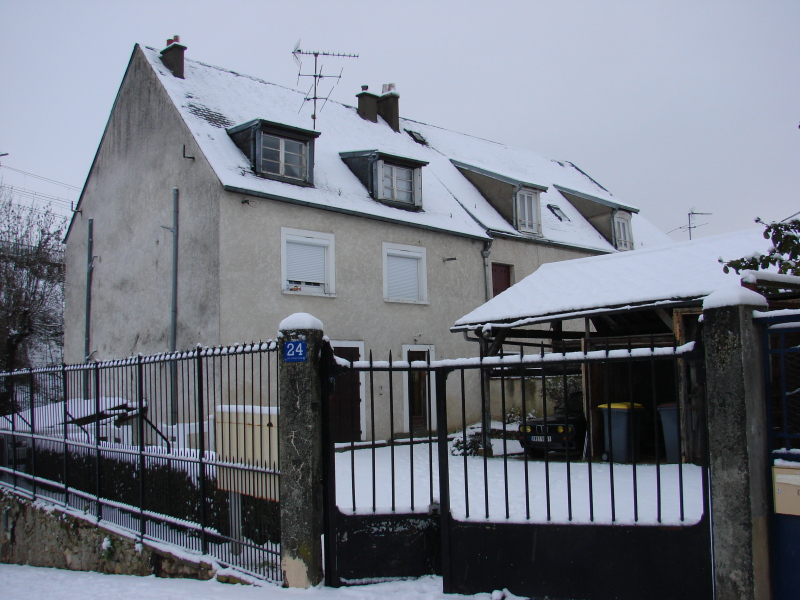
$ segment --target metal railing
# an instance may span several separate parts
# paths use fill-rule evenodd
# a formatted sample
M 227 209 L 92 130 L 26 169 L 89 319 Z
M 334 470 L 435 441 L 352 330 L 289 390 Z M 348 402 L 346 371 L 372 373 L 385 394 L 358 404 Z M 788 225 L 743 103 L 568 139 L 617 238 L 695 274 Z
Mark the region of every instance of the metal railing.
M 43 498 L 131 532 L 140 539 L 170 543 L 265 579 L 281 581 L 280 550 L 277 345 L 270 342 L 213 348 L 103 362 L 2 373 L 0 379 L 0 469 L 0 483 L 32 498 Z
M 676 348 L 629 342 L 589 351 L 524 354 L 525 348 L 499 356 L 417 362 L 369 360 L 355 362 L 337 378 L 351 378 L 349 388 L 363 397 L 361 416 L 351 412 L 340 417 L 360 422 L 361 438 L 336 445 L 336 502 L 344 514 L 437 512 L 446 502 L 455 520 L 530 523 L 664 525 L 693 525 L 707 513 L 708 476 L 705 449 L 704 405 L 687 391 L 689 364 L 700 364 L 692 343 Z M 573 377 L 588 400 L 578 411 L 556 409 L 548 395 L 560 386 L 564 391 Z M 352 382 L 362 380 L 363 392 Z

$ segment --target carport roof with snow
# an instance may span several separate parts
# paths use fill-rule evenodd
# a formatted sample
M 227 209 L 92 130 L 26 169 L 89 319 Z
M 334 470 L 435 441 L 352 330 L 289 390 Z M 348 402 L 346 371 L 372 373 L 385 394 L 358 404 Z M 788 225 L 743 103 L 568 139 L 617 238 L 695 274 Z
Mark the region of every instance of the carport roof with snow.
M 771 245 L 759 228 L 641 250 L 545 264 L 528 277 L 456 321 L 453 331 L 477 329 L 488 325 L 499 328 L 508 328 L 589 316 L 611 311 L 621 311 L 673 306 L 698 302 L 711 293 L 729 286 L 739 286 L 741 277 L 732 272 L 725 275 L 718 259 L 728 260 L 765 253 Z

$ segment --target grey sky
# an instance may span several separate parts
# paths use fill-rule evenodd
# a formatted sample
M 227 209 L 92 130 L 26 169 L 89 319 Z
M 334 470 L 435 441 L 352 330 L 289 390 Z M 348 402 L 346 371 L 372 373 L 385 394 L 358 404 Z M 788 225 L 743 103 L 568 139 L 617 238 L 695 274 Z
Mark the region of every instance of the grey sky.
M 10 153 L 0 161 L 5 166 L 79 186 L 83 185 L 135 42 L 161 48 L 169 36 L 179 34 L 190 58 L 301 89 L 290 53 L 299 37 L 305 49 L 360 53 L 359 60 L 325 60 L 326 72 L 345 71 L 331 98 L 352 105 L 362 83 L 379 92 L 381 83 L 396 82 L 402 116 L 524 148 L 548 157 L 571 160 L 623 200 L 633 204 L 665 232 L 685 224 L 689 210 L 713 213 L 694 234 L 700 236 L 749 227 L 756 216 L 774 221 L 800 210 L 800 2 L 642 2 L 559 1 L 501 2 L 406 0 L 400 3 L 341 1 L 118 2 L 90 1 L 61 2 L 0 0 L 0 152 Z M 75 200 L 77 193 L 1 168 L 3 183 Z M 325 114 L 322 110 L 317 128 L 325 132 Z M 680 230 L 670 237 L 687 239 Z

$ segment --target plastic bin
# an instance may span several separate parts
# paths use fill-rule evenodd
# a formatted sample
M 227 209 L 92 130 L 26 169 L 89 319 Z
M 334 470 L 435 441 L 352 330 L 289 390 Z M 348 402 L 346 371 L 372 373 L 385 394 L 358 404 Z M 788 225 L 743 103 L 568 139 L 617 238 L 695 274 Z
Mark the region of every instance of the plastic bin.
M 664 453 L 667 463 L 676 463 L 680 462 L 680 452 L 678 432 L 678 411 L 676 403 L 666 403 L 658 406 L 657 408 L 661 422 L 664 444 Z
M 642 404 L 630 403 L 612 403 L 600 405 L 603 416 L 605 439 L 605 451 L 602 459 L 617 463 L 630 463 L 639 459 L 639 435 L 641 415 L 643 408 Z

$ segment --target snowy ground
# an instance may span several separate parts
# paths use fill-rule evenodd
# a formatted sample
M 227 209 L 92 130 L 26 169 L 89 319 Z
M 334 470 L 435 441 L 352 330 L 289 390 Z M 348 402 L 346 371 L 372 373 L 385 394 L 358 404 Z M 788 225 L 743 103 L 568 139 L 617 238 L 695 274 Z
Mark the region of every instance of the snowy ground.
M 524 460 L 520 457 L 503 458 L 461 457 L 449 456 L 451 512 L 457 520 L 485 521 L 488 503 L 489 522 L 533 522 L 619 524 L 659 524 L 658 498 L 661 497 L 660 522 L 664 524 L 692 524 L 698 522 L 703 515 L 702 469 L 695 465 L 637 465 L 635 471 L 631 465 L 596 463 L 591 465 L 592 504 L 589 499 L 590 471 L 587 462 L 576 462 L 569 465 L 569 478 L 563 457 L 549 462 Z M 337 505 L 346 512 L 370 513 L 375 505 L 378 513 L 391 512 L 392 506 L 400 513 L 413 510 L 417 512 L 427 512 L 432 499 L 438 501 L 438 458 L 435 446 L 420 444 L 413 446 L 413 478 L 411 465 L 412 453 L 409 445 L 395 446 L 393 459 L 391 447 L 375 449 L 373 478 L 373 454 L 369 448 L 337 453 Z M 353 463 L 356 476 L 354 497 L 352 481 Z M 394 500 L 392 496 L 392 465 L 394 465 Z M 613 502 L 611 483 L 612 474 L 614 483 Z M 549 520 L 547 485 L 549 480 Z M 683 519 L 681 519 L 681 497 L 683 501 Z
M 5 600 L 119 600 L 390 600 L 398 599 L 427 600 L 465 599 L 486 600 L 493 598 L 515 598 L 511 595 L 485 593 L 468 596 L 442 594 L 441 577 L 425 577 L 415 580 L 384 583 L 337 589 L 320 587 L 308 590 L 290 590 L 267 584 L 262 587 L 223 584 L 213 580 L 205 582 L 185 579 L 166 579 L 93 573 L 0 564 L 0 596 Z

